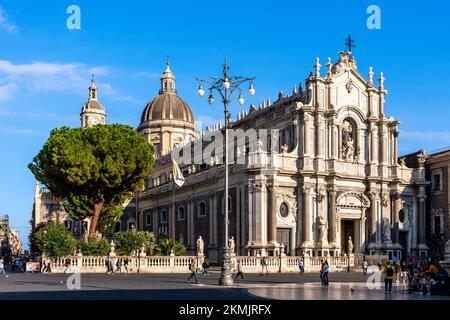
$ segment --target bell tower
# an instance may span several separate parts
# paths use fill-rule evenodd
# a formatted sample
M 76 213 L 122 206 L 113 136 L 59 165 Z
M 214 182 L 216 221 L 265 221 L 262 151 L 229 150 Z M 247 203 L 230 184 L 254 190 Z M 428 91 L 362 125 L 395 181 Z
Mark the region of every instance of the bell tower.
M 97 97 L 97 88 L 94 80 L 94 76 L 92 76 L 91 83 L 89 87 L 89 94 L 87 102 L 83 105 L 82 110 L 80 115 L 81 121 L 81 127 L 84 128 L 90 127 L 94 125 L 101 124 L 105 125 L 106 121 L 106 116 L 105 109 L 99 101 Z

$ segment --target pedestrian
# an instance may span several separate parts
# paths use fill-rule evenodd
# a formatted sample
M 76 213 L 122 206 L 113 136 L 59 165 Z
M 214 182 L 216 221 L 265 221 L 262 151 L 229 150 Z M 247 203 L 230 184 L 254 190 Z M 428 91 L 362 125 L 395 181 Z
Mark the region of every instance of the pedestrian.
M 120 257 L 117 261 L 116 266 L 116 271 L 120 273 L 121 275 L 122 273 L 122 260 Z
M 238 272 L 235 278 L 236 279 L 240 276 L 242 280 L 244 279 L 243 274 L 243 269 L 242 264 L 240 260 L 237 260 L 237 268 Z
M 125 258 L 123 264 L 124 262 L 124 268 L 127 274 L 128 274 L 128 258 Z
M 394 276 L 395 272 L 394 267 L 391 262 L 392 261 L 387 261 L 386 265 L 384 266 L 383 271 L 385 282 L 385 294 L 390 294 L 392 289 L 392 283 Z
M 264 273 L 264 269 L 266 272 L 267 277 L 268 275 L 268 268 L 266 258 L 264 255 L 261 259 L 261 275 L 265 274 Z
M 305 260 L 301 259 L 299 261 L 299 271 L 301 274 L 302 276 L 304 273 L 304 261 Z
M 106 260 L 106 264 L 107 268 L 106 273 L 107 274 L 111 273 L 111 263 L 112 265 L 111 259 L 112 261 L 111 257 L 108 257 Z
M 367 276 L 368 266 L 368 264 L 366 260 L 364 260 L 363 265 L 363 275 L 366 276 Z
M 9 275 L 7 275 L 4 269 L 4 262 L 3 257 L 0 257 L 0 273 L 3 274 L 6 279 L 7 277 L 8 279 Z
M 71 259 L 69 258 L 68 257 L 65 261 L 64 267 L 65 265 L 65 271 L 64 269 L 63 273 L 69 272 L 67 273 L 72 273 L 71 264 Z
M 202 275 L 209 275 L 209 264 L 208 259 L 205 258 L 203 263 L 202 266 Z
M 191 259 L 191 261 L 189 265 L 189 269 L 191 272 L 191 274 L 187 280 L 188 283 L 190 283 L 190 280 L 193 276 L 194 278 L 196 283 L 199 283 L 197 277 L 197 264 L 195 260 L 196 259 Z
M 324 287 L 328 287 L 329 283 L 328 272 L 329 274 L 329 266 L 327 261 L 326 259 L 323 265 L 323 269 L 322 274 L 323 283 Z
M 47 258 L 47 264 L 46 271 L 49 273 L 51 273 L 51 259 L 49 258 Z

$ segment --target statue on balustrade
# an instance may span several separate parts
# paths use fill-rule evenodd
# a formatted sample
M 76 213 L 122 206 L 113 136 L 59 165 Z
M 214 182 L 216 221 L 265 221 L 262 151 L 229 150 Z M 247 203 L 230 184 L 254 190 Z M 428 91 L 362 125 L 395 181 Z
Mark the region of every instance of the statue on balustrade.
M 199 256 L 204 255 L 204 242 L 201 236 L 200 235 L 197 241 L 197 255 Z
M 228 240 L 228 244 L 230 251 L 230 255 L 234 255 L 235 253 L 235 243 L 234 236 L 233 236 Z

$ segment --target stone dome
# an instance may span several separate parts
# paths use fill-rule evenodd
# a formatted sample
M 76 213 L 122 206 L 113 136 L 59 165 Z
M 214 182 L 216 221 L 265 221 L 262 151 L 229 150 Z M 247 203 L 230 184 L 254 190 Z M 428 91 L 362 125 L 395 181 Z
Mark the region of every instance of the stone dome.
M 187 103 L 182 99 L 174 92 L 165 92 L 163 91 L 146 105 L 141 117 L 141 124 L 147 121 L 166 120 L 175 120 L 188 122 L 194 125 L 194 116 L 192 111 Z

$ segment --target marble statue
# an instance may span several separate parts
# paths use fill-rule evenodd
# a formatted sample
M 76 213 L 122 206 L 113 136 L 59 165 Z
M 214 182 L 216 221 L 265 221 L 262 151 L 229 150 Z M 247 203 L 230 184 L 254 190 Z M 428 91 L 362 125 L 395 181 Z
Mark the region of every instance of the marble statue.
M 327 242 L 327 235 L 328 227 L 328 223 L 321 214 L 319 217 L 319 231 L 320 235 L 319 238 L 321 242 Z
M 348 241 L 348 253 L 351 254 L 353 253 L 353 250 L 354 246 L 352 241 L 351 236 L 349 236 Z
M 389 243 L 391 242 L 391 225 L 388 219 L 386 217 L 383 221 L 383 238 L 384 242 Z
M 234 254 L 235 252 L 235 242 L 234 237 L 233 235 L 230 239 L 229 237 L 228 244 L 230 250 L 230 254 Z
M 200 235 L 197 241 L 197 255 L 203 255 L 204 253 L 204 242 L 201 236 Z

